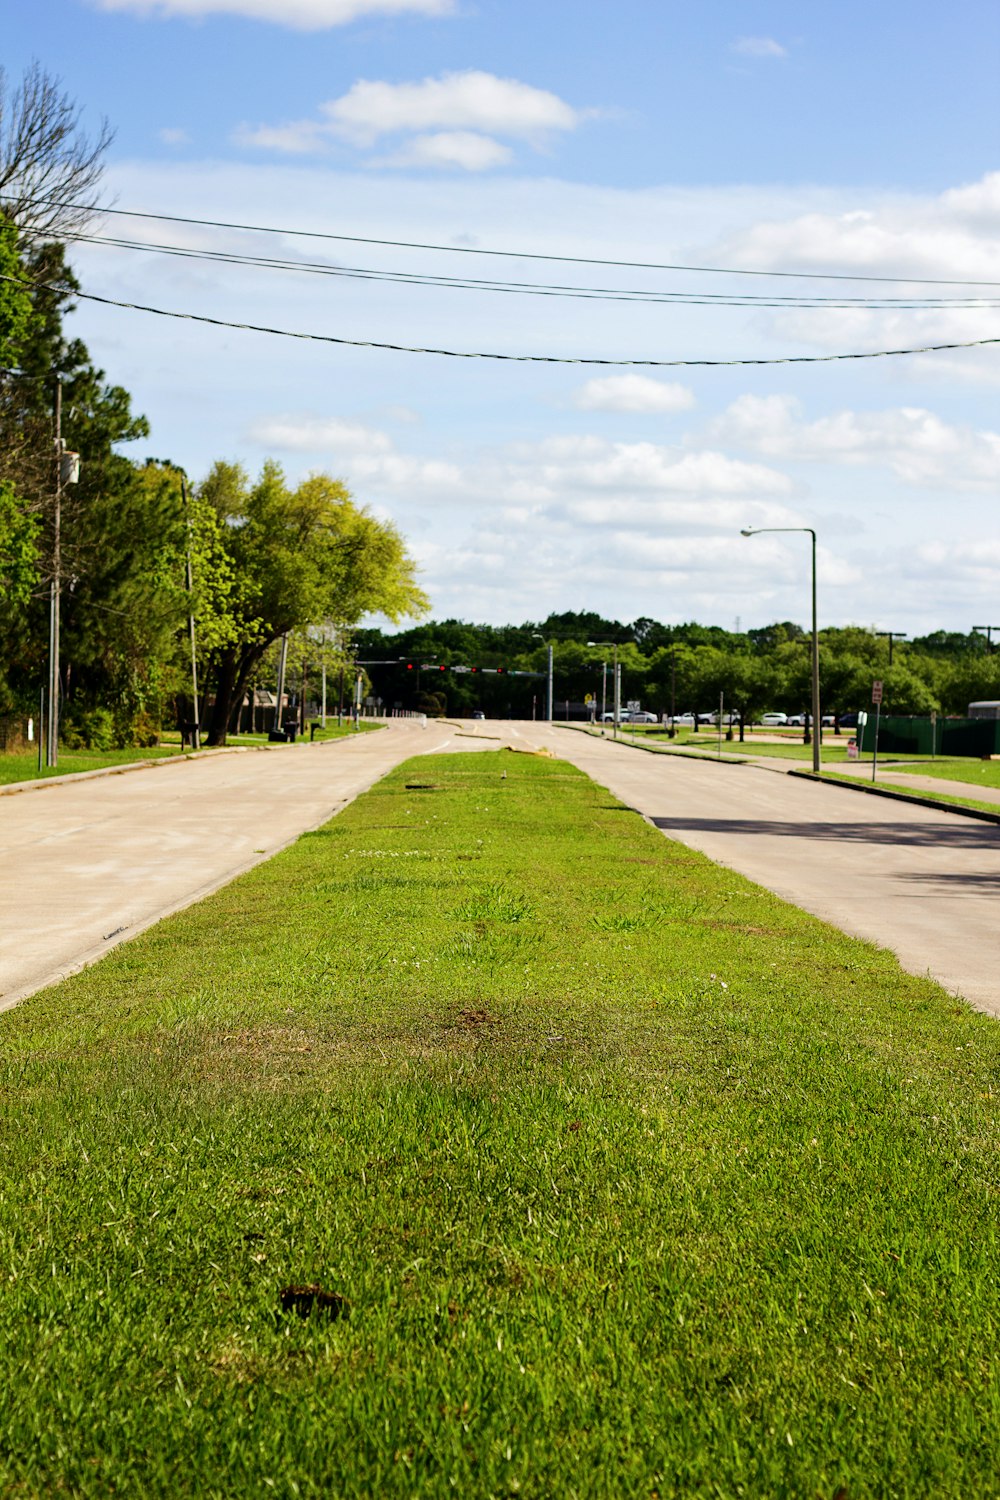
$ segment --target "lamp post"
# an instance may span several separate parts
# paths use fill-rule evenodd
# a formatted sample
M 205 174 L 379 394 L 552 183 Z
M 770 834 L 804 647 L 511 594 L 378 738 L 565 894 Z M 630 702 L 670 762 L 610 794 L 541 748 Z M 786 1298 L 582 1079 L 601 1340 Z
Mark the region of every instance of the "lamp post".
M 547 645 L 547 704 L 546 719 L 550 724 L 553 719 L 553 646 L 550 641 Z M 532 637 L 544 642 L 544 638 L 540 632 L 532 632 Z
M 821 738 L 818 637 L 817 616 L 816 563 L 816 534 L 814 529 L 807 527 L 760 527 L 741 529 L 741 535 L 745 537 L 771 532 L 792 532 L 809 534 L 811 538 L 812 622 L 812 726 L 813 772 L 817 775 L 821 774 L 820 742 Z
M 587 646 L 593 648 L 604 648 L 611 646 L 613 650 L 613 738 L 617 739 L 620 713 L 620 683 L 618 663 L 618 642 L 602 642 L 588 641 Z

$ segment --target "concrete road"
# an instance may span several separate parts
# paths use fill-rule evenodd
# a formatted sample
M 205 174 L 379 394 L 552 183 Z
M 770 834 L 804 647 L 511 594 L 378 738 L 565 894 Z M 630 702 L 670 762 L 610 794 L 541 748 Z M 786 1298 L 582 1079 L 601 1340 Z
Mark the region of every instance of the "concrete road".
M 83 782 L 50 784 L 43 790 L 0 799 L 0 1010 L 78 968 L 154 921 L 216 889 L 336 812 L 400 761 L 413 754 L 546 746 L 579 767 L 667 833 L 847 931 L 893 949 L 907 970 L 932 976 L 985 1011 L 1000 1015 L 1000 827 L 774 774 L 757 767 L 656 756 L 554 726 L 490 721 L 419 728 L 416 721 L 393 721 L 384 730 L 349 741 L 209 758 Z
M 1000 826 L 781 775 L 757 767 L 657 756 L 566 729 L 539 727 L 538 739 L 648 817 L 669 836 L 695 848 L 847 932 L 892 949 L 909 972 L 930 975 L 980 1009 L 1000 1016 Z
M 454 730 L 410 720 L 393 720 L 377 732 L 311 746 L 279 747 L 172 762 L 113 776 L 54 781 L 0 800 L 0 1011 L 87 964 L 153 922 L 206 895 L 278 851 L 303 832 L 322 823 L 406 757 L 436 749 Z

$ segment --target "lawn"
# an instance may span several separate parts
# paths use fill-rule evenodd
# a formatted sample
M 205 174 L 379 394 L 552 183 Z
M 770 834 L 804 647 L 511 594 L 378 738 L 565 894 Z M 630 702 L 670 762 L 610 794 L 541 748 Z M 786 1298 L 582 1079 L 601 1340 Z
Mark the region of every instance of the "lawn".
M 904 975 L 889 953 L 850 939 L 661 835 L 570 766 L 524 754 L 490 752 L 410 761 L 322 829 L 204 902 L 135 938 L 96 966 L 0 1017 L 0 1300 L 0 1493 L 16 1496 L 561 1496 L 961 1497 L 996 1494 L 1000 1459 L 997 1100 L 1000 1028 L 929 982 Z
M 60 746 L 56 768 L 44 767 L 39 771 L 37 749 L 0 754 L 0 785 L 60 776 L 130 764 L 166 759 L 197 752 L 182 751 L 179 735 L 164 735 L 159 745 L 155 747 L 107 751 L 85 750 L 70 750 Z M 355 732 L 349 724 L 339 729 L 335 724 L 315 735 L 317 741 L 346 737 Z M 247 735 L 229 737 L 229 746 L 267 744 L 267 735 Z M 361 731 L 368 731 L 378 728 L 379 724 L 362 721 Z M 304 744 L 309 742 L 306 737 L 296 743 Z
M 906 763 L 892 764 L 892 771 L 958 781 L 990 788 L 1000 788 L 1000 760 L 985 761 L 966 757 L 939 757 L 933 759 L 912 760 L 908 757 Z
M 673 741 L 661 730 L 653 729 L 636 733 L 627 725 L 618 734 L 622 739 L 662 750 L 683 749 L 700 751 L 705 754 L 716 755 L 721 750 L 718 733 L 708 727 L 696 734 L 690 731 L 680 731 Z M 750 734 L 742 744 L 736 731 L 731 742 L 722 737 L 721 754 L 741 757 L 759 756 L 794 760 L 812 764 L 812 746 L 803 744 L 801 739 L 780 742 L 770 738 L 758 741 Z M 821 748 L 821 758 L 824 763 L 846 763 L 848 736 L 843 734 L 838 740 L 831 731 L 824 737 Z

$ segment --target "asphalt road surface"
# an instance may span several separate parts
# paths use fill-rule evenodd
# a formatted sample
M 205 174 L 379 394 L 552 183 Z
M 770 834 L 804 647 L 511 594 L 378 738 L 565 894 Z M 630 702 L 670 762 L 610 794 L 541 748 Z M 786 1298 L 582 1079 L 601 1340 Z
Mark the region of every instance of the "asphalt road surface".
M 983 1010 L 1000 1015 L 1000 826 L 780 775 L 754 766 L 657 756 L 548 724 L 484 722 L 420 726 L 400 719 L 378 732 L 347 741 L 220 756 L 83 781 L 52 783 L 39 790 L 0 798 L 0 1010 L 81 967 L 153 922 L 212 891 L 324 821 L 402 760 L 413 754 L 546 746 L 590 775 L 664 831 L 848 932 L 893 949 L 908 971 L 930 975 Z

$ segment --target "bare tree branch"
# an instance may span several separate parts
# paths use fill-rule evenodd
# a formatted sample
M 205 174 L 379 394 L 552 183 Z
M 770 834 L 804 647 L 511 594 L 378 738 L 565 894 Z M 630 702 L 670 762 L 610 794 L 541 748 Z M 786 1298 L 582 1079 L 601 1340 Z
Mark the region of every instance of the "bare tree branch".
M 85 226 L 99 210 L 98 188 L 103 171 L 103 158 L 115 134 L 104 119 L 95 138 L 88 137 L 81 128 L 79 106 L 61 89 L 60 80 L 50 76 L 34 61 L 16 87 L 10 85 L 5 71 L 0 66 L 0 212 L 15 223 L 24 239 L 51 237 Z

